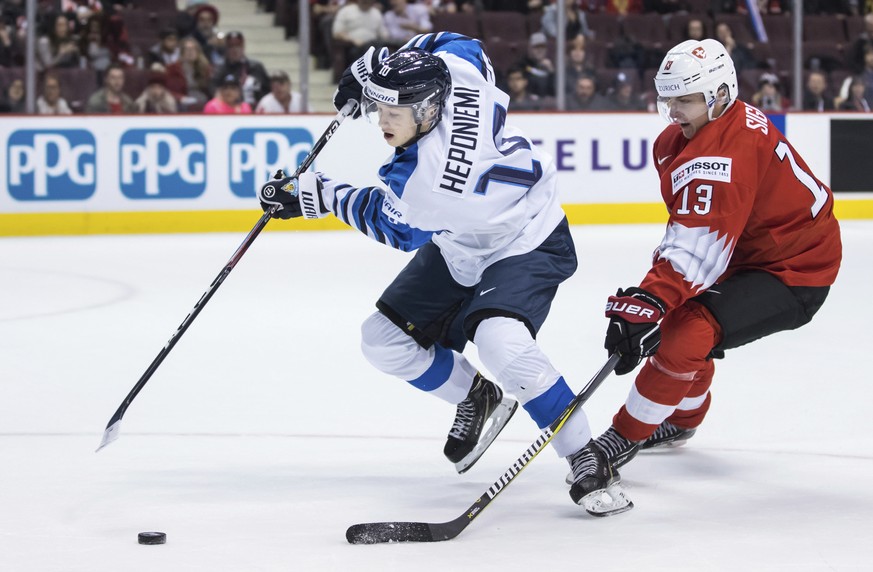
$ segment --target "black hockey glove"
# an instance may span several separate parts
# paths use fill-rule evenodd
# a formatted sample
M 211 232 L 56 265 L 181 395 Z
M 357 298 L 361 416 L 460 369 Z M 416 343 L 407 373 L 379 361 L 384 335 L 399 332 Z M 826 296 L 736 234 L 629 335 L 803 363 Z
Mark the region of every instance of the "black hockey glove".
M 626 290 L 619 289 L 615 296 L 610 296 L 607 303 L 605 315 L 610 319 L 605 341 L 605 347 L 610 354 L 619 351 L 620 360 L 615 370 L 616 375 L 623 375 L 632 371 L 638 366 L 642 359 L 655 353 L 660 343 L 661 337 L 658 323 L 665 312 L 665 305 L 659 298 L 642 289 L 634 287 Z
M 377 50 L 372 45 L 366 52 L 344 71 L 333 97 L 334 106 L 338 112 L 350 99 L 360 103 L 362 96 L 363 89 L 369 78 L 369 74 L 377 64 L 388 56 L 388 48 L 382 48 Z M 360 105 L 352 115 L 353 120 L 361 116 Z
M 275 206 L 278 207 L 272 215 L 273 218 L 289 219 L 302 216 L 302 211 L 298 197 L 298 179 L 291 177 L 285 177 L 284 172 L 280 169 L 275 175 L 273 180 L 263 185 L 258 192 L 258 198 L 265 213 Z
M 258 196 L 262 209 L 266 212 L 274 206 L 279 206 L 273 214 L 273 218 L 287 219 L 301 217 L 312 219 L 324 217 L 330 212 L 324 204 L 321 192 L 324 186 L 317 174 L 311 172 L 302 174 L 299 178 L 285 177 L 281 170 L 276 173 L 273 181 L 264 184 L 258 192 Z

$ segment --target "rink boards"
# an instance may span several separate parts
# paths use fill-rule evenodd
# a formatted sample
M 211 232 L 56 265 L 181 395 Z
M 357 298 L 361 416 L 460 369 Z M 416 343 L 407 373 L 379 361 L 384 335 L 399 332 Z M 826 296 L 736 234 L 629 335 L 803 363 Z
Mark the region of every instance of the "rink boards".
M 279 168 L 292 173 L 333 117 L 329 114 L 276 116 L 135 116 L 7 117 L 0 127 L 0 236 L 119 233 L 248 231 L 261 214 L 253 191 Z M 657 114 L 622 114 L 530 113 L 510 115 L 508 122 L 516 125 L 555 159 L 563 204 L 572 224 L 659 222 L 667 219 L 659 195 L 651 147 L 664 125 Z M 862 114 L 788 114 L 771 117 L 806 160 L 818 178 L 835 189 L 837 217 L 873 219 L 873 172 L 868 163 L 873 154 L 873 117 Z M 317 159 L 313 168 L 337 179 L 356 185 L 377 185 L 376 169 L 392 152 L 374 125 L 358 120 L 345 122 Z M 272 221 L 269 230 L 346 228 L 331 216 L 319 221 Z

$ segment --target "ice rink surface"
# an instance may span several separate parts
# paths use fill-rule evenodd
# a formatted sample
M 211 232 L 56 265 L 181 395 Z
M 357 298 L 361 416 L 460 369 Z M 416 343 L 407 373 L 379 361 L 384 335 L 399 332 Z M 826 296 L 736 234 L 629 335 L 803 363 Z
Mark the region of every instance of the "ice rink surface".
M 527 447 L 540 433 L 521 410 L 489 452 L 466 474 L 458 477 L 440 453 L 454 409 L 372 369 L 359 352 L 359 323 L 374 310 L 373 302 L 409 257 L 350 232 L 266 233 L 259 238 L 126 412 L 118 441 L 94 454 L 109 418 L 243 239 L 238 234 L 89 237 L 7 238 L 0 242 L 0 570 L 8 572 L 198 571 L 573 570 L 841 571 L 873 569 L 873 393 L 868 356 L 873 318 L 868 293 L 873 282 L 873 222 L 843 222 L 844 266 L 827 302 L 811 324 L 732 351 L 717 365 L 712 408 L 704 425 L 686 447 L 668 453 L 641 455 L 621 472 L 636 509 L 608 519 L 592 519 L 570 501 L 563 480 L 568 466 L 547 449 L 457 539 L 444 543 L 365 546 L 347 545 L 343 533 L 353 523 L 385 520 L 448 521 L 460 515 Z M 578 273 L 562 287 L 538 340 L 577 391 L 605 361 L 603 302 L 617 287 L 638 284 L 663 231 L 659 225 L 573 227 L 581 262 Z M 595 433 L 602 431 L 624 399 L 633 376 L 611 376 L 585 407 Z M 138 546 L 138 531 L 166 531 L 166 546 Z

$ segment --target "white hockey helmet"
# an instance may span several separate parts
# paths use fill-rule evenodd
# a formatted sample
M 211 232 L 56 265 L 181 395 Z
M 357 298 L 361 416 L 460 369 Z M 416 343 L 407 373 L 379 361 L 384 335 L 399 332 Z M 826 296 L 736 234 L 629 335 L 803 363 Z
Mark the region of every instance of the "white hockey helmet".
M 662 104 L 674 97 L 697 93 L 702 93 L 705 99 L 708 117 L 712 120 L 717 93 L 722 86 L 726 86 L 728 93 L 727 109 L 736 101 L 738 94 L 738 85 L 737 76 L 733 61 L 725 48 L 719 41 L 712 39 L 705 39 L 701 41 L 687 40 L 670 49 L 660 65 L 654 81 L 659 98 L 659 113 L 670 122 L 669 116 L 664 113 L 669 111 L 668 106 Z

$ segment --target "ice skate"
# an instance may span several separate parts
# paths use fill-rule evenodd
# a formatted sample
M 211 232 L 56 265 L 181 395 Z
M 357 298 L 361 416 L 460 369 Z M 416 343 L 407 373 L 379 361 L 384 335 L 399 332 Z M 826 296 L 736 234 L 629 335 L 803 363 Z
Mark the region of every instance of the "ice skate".
M 573 482 L 569 492 L 572 500 L 577 504 L 581 506 L 591 515 L 602 517 L 621 513 L 633 508 L 633 503 L 625 494 L 620 485 L 620 474 L 611 468 L 604 454 L 592 439 L 587 445 L 575 453 L 566 457 L 570 464 L 573 477 Z
M 661 448 L 673 448 L 681 446 L 696 433 L 696 428 L 688 429 L 678 427 L 665 420 L 658 427 L 654 433 L 649 438 L 644 441 L 640 447 L 643 450 Z
M 480 458 L 506 425 L 518 407 L 518 402 L 509 396 L 505 396 L 502 390 L 494 383 L 477 374 L 467 398 L 458 405 L 455 419 L 447 438 L 444 454 L 455 466 L 458 473 L 464 473 Z
M 634 458 L 641 448 L 641 443 L 629 440 L 616 431 L 614 427 L 610 426 L 610 428 L 597 438 L 595 442 L 608 459 L 610 464 L 614 469 L 618 469 Z

